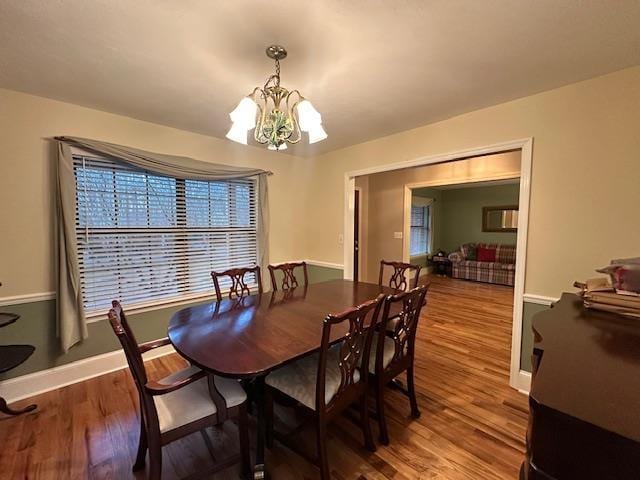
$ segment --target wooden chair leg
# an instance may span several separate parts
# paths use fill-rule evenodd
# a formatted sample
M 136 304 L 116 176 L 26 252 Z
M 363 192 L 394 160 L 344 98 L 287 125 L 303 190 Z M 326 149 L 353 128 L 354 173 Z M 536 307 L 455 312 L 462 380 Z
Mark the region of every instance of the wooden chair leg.
M 265 394 L 264 398 L 265 404 L 266 428 L 266 445 L 270 450 L 273 446 L 274 428 L 274 405 L 273 392 L 270 387 L 267 386 L 265 389 Z
M 414 369 L 412 364 L 407 370 L 407 387 L 410 401 L 411 409 L 411 417 L 415 419 L 419 418 L 422 415 L 418 407 L 416 395 L 415 391 L 414 376 Z
M 369 408 L 367 400 L 367 395 L 363 393 L 361 401 L 361 421 L 365 447 L 368 451 L 372 452 L 376 452 L 376 447 L 374 443 L 370 426 L 369 417 Z
M 159 435 L 152 435 L 148 438 L 149 448 L 149 480 L 160 480 L 162 471 L 162 450 L 160 442 Z
M 248 427 L 248 420 L 247 405 L 245 404 L 241 405 L 239 409 L 238 421 L 239 441 L 241 461 L 241 477 L 247 480 L 251 478 L 252 466 L 250 456 L 250 445 Z
M 320 476 L 321 480 L 330 480 L 330 472 L 328 458 L 326 439 L 326 425 L 323 420 L 319 420 L 316 430 L 317 436 L 318 464 L 320 471 Z
M 135 462 L 132 469 L 134 473 L 144 469 L 146 461 L 146 455 L 148 446 L 147 442 L 147 438 L 146 429 L 142 412 L 140 414 L 140 431 L 139 444 Z
M 379 440 L 382 445 L 389 445 L 389 440 L 386 422 L 385 412 L 384 397 L 384 391 L 385 385 L 381 382 L 376 382 L 376 411 L 379 428 Z

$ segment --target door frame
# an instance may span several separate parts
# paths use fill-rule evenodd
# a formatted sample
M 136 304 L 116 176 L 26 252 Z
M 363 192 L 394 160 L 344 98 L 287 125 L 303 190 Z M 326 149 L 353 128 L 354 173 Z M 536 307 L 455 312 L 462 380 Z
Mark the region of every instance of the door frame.
M 344 176 L 344 268 L 344 279 L 353 279 L 353 243 L 355 178 L 360 176 L 465 159 L 469 157 L 500 153 L 512 150 L 521 150 L 520 175 L 520 205 L 518 227 L 512 332 L 512 339 L 509 383 L 513 388 L 526 392 L 530 390 L 531 374 L 520 369 L 522 334 L 522 323 L 528 229 L 532 160 L 533 137 L 529 137 L 458 151 L 421 157 L 415 159 L 346 172 Z

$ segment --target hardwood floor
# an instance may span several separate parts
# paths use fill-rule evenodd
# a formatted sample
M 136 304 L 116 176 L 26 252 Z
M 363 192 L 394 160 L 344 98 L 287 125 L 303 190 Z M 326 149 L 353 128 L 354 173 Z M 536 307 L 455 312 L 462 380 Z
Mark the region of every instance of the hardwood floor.
M 329 454 L 333 477 L 338 480 L 399 479 L 515 479 L 522 459 L 527 418 L 527 397 L 508 387 L 512 302 L 513 289 L 431 276 L 432 285 L 417 337 L 416 382 L 422 417 L 410 421 L 408 400 L 398 392 L 389 390 L 387 397 L 388 426 L 391 444 L 372 453 L 363 450 L 360 429 L 347 418 L 340 418 L 329 431 Z M 131 469 L 136 452 L 138 429 L 136 393 L 128 370 L 122 370 L 17 403 L 19 407 L 35 400 L 39 405 L 38 411 L 21 417 L 0 419 L 0 479 L 113 479 L 144 478 L 144 474 L 132 475 Z M 211 461 L 201 436 L 194 435 L 164 448 L 163 479 L 183 478 L 208 467 Z M 317 469 L 276 442 L 267 458 L 274 480 L 318 479 Z M 232 424 L 214 431 L 216 449 L 221 458 L 237 449 L 236 432 Z M 181 366 L 184 362 L 174 354 L 147 362 L 151 378 L 158 378 Z M 237 479 L 239 470 L 231 469 L 212 478 L 218 480 Z M 371 423 L 377 436 L 376 424 Z

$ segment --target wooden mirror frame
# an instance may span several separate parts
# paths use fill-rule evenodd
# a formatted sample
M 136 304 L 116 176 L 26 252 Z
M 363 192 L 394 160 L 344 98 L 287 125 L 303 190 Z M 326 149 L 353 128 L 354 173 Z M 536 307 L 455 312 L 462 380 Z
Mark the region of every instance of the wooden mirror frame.
M 488 213 L 493 211 L 514 210 L 519 211 L 519 205 L 509 205 L 505 206 L 488 206 L 482 208 L 482 232 L 507 233 L 512 233 L 517 232 L 517 228 L 499 228 L 501 229 L 489 228 L 487 217 Z

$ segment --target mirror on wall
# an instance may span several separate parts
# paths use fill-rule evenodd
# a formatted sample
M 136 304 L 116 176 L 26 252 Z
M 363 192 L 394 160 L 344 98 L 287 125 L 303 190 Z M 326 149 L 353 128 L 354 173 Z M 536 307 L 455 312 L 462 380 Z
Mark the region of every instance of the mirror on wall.
M 518 205 L 512 205 L 508 206 L 493 206 L 483 207 L 482 212 L 483 218 L 482 227 L 483 232 L 516 232 L 518 223 Z

